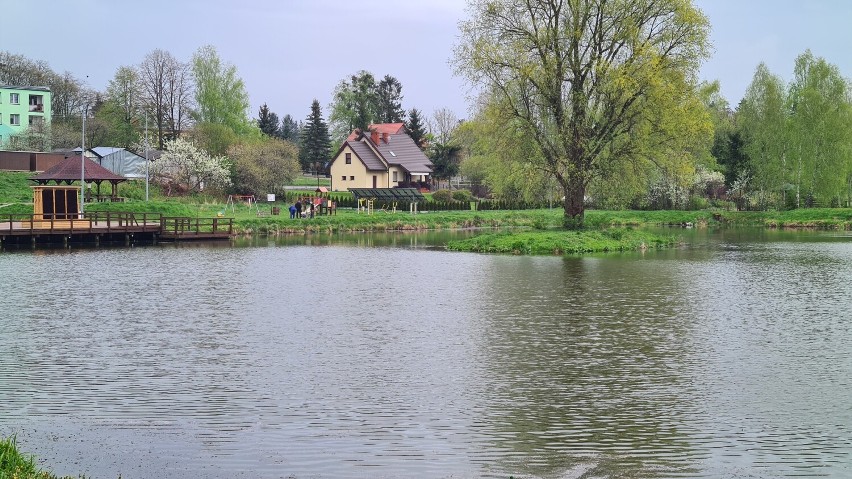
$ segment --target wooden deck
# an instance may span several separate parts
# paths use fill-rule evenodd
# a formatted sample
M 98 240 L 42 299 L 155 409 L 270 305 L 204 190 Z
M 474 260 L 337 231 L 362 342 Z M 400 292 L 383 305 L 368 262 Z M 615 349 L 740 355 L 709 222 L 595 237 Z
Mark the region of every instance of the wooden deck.
M 132 239 L 149 239 L 154 242 L 159 241 L 215 240 L 228 239 L 233 236 L 233 218 L 207 218 L 165 217 L 160 214 L 142 213 L 94 212 L 85 214 L 83 218 L 70 218 L 63 215 L 0 215 L 0 242 L 66 242 L 70 240 L 83 242 L 118 241 L 128 242 Z

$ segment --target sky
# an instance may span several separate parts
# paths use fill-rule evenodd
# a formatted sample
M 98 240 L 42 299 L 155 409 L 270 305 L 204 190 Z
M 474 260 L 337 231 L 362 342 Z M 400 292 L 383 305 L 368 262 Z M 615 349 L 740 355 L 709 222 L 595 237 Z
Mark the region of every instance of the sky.
M 455 76 L 450 62 L 458 33 L 458 24 L 466 15 L 464 0 L 250 0 L 234 1 L 212 0 L 2 0 L 4 12 L 0 16 L 0 49 L 48 63 L 56 72 L 68 71 L 94 89 L 103 91 L 119 66 L 137 65 L 152 49 L 165 49 L 181 61 L 189 61 L 194 51 L 206 44 L 214 45 L 222 59 L 236 66 L 250 96 L 253 118 L 263 102 L 280 117 L 289 114 L 298 120 L 307 117 L 313 98 L 319 99 L 326 117 L 335 85 L 360 70 L 371 71 L 378 79 L 389 73 L 403 84 L 403 108 L 417 108 L 428 115 L 440 108 L 451 108 L 459 118 L 468 118 L 471 88 L 462 78 Z M 852 77 L 852 28 L 852 0 L 694 0 L 710 19 L 713 52 L 700 71 L 701 80 L 720 80 L 722 93 L 733 107 L 740 101 L 759 63 L 764 61 L 772 72 L 789 81 L 796 57 L 807 49 L 838 66 L 843 76 Z

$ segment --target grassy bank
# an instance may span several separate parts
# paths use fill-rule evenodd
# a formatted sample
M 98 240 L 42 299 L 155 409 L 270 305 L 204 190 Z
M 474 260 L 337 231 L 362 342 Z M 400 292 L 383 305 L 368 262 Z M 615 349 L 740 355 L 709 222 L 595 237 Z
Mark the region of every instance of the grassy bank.
M 34 456 L 22 453 L 18 448 L 14 437 L 4 439 L 0 439 L 0 479 L 60 479 L 58 476 L 46 471 L 40 470 L 37 466 Z M 61 479 L 72 479 L 70 475 Z
M 507 232 L 485 234 L 464 240 L 452 241 L 448 244 L 448 249 L 454 251 L 519 254 L 551 255 L 577 254 L 599 252 L 632 251 L 665 248 L 677 244 L 676 236 L 662 236 L 631 229 L 617 228 L 615 229 L 579 231 L 551 231 Z

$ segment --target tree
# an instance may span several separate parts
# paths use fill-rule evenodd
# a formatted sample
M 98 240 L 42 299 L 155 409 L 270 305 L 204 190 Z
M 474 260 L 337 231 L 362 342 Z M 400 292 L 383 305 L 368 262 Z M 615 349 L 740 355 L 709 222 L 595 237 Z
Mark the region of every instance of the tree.
M 257 123 L 262 133 L 270 137 L 277 137 L 279 134 L 279 122 L 278 117 L 275 113 L 270 111 L 266 103 L 264 103 L 259 110 Z
M 428 122 L 430 132 L 436 142 L 444 144 L 449 143 L 454 132 L 460 123 L 458 118 L 455 113 L 447 108 L 442 108 L 434 111 L 432 118 Z
M 281 125 L 279 131 L 282 139 L 297 145 L 299 144 L 299 135 L 302 127 L 293 119 L 291 115 L 286 114 L 281 121 Z
M 432 176 L 437 180 L 444 179 L 448 180 L 454 176 L 458 175 L 460 158 L 461 147 L 450 143 L 435 143 L 430 148 L 430 158 L 433 163 L 433 171 Z
M 226 155 L 231 146 L 237 143 L 239 139 L 236 134 L 228 127 L 224 125 L 211 123 L 197 123 L 188 135 L 192 141 L 200 148 L 213 155 L 219 156 Z
M 351 76 L 349 81 L 343 80 L 336 86 L 330 110 L 329 121 L 333 139 L 336 143 L 341 142 L 356 128 L 366 132 L 369 125 L 378 122 L 379 112 L 377 86 L 373 75 L 369 72 L 363 70 Z
M 139 82 L 139 75 L 135 68 L 127 66 L 122 66 L 117 69 L 113 79 L 109 82 L 106 92 L 106 98 L 108 102 L 112 102 L 120 113 L 123 120 L 129 124 L 139 120 L 141 104 L 141 88 Z
M 852 105 L 850 105 L 849 84 L 836 67 L 822 58 L 815 57 L 809 50 L 796 58 L 793 80 L 789 87 L 790 130 L 793 149 L 791 157 L 794 161 L 794 183 L 796 187 L 796 206 L 801 206 L 801 190 L 805 191 L 810 198 L 836 199 L 846 190 L 850 169 L 850 152 L 852 148 L 852 138 L 849 133 L 852 129 Z
M 406 123 L 406 131 L 418 147 L 425 150 L 425 140 L 426 132 L 421 115 L 420 111 L 414 108 L 409 111 L 408 121 Z
M 191 86 L 188 80 L 189 72 L 186 65 L 178 61 L 167 51 L 156 49 L 147 55 L 137 69 L 142 98 L 143 108 L 145 112 L 153 121 L 158 148 L 163 149 L 167 140 L 179 137 L 186 124 L 189 107 L 189 90 Z
M 312 170 L 318 172 L 322 169 L 328 160 L 330 155 L 330 144 L 328 128 L 322 116 L 320 105 L 318 100 L 314 99 L 311 106 L 311 111 L 302 130 L 300 142 L 301 146 L 299 158 L 303 171 L 308 171 Z
M 378 121 L 381 123 L 396 123 L 403 122 L 405 112 L 402 107 L 402 85 L 394 76 L 386 75 L 379 83 L 377 90 L 378 112 Z
M 95 110 L 94 116 L 108 125 L 108 140 L 106 144 L 127 148 L 138 143 L 141 118 L 143 114 L 141 104 L 141 90 L 138 73 L 133 67 L 123 66 L 118 68 L 113 78 L 108 85 L 103 103 Z
M 192 142 L 179 138 L 165 142 L 166 149 L 158 160 L 151 163 L 151 174 L 154 179 L 166 186 L 166 190 L 169 194 L 174 190 L 185 191 L 189 193 L 200 191 L 206 187 L 223 188 L 231 185 L 230 172 L 230 162 L 226 157 L 218 156 L 212 156 L 198 147 Z
M 767 198 L 766 192 L 780 193 L 784 204 L 785 185 L 791 177 L 788 154 L 790 149 L 787 110 L 788 101 L 784 83 L 778 76 L 772 74 L 766 65 L 761 63 L 757 68 L 753 79 L 747 90 L 738 110 L 738 123 L 744 139 L 744 151 L 750 159 L 749 170 L 742 173 L 752 179 L 748 182 L 751 188 L 764 192 L 760 197 Z
M 192 63 L 192 71 L 195 77 L 196 121 L 225 125 L 239 135 L 251 134 L 252 126 L 248 118 L 249 98 L 243 80 L 239 77 L 235 66 L 222 62 L 213 46 L 208 45 L 199 48 L 193 56 Z
M 234 162 L 234 175 L 233 182 L 235 189 L 241 193 L 258 195 L 268 193 L 277 193 L 283 190 L 283 186 L 293 180 L 301 171 L 298 159 L 298 150 L 293 144 L 276 138 L 263 137 L 256 139 L 248 139 L 231 147 L 228 152 L 228 156 Z
M 707 56 L 708 20 L 692 3 L 681 0 L 625 0 L 617 2 L 598 0 L 570 0 L 562 3 L 543 0 L 469 0 L 471 19 L 461 22 L 461 39 L 454 54 L 457 71 L 489 92 L 506 120 L 514 120 L 535 141 L 541 160 L 537 165 L 555 178 L 563 193 L 564 227 L 582 228 L 587 188 L 594 179 L 607 177 L 623 163 L 638 162 L 664 163 L 689 161 L 685 150 L 697 139 L 711 135 L 709 121 L 696 95 L 695 79 L 701 59 Z

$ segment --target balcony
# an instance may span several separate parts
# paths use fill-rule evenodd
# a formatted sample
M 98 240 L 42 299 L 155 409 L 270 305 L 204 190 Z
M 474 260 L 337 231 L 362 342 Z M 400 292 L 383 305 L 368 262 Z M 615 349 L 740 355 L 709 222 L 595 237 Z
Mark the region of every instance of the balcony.
M 43 95 L 29 95 L 28 101 L 29 107 L 29 112 L 43 113 L 44 109 L 44 99 Z

